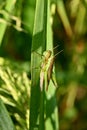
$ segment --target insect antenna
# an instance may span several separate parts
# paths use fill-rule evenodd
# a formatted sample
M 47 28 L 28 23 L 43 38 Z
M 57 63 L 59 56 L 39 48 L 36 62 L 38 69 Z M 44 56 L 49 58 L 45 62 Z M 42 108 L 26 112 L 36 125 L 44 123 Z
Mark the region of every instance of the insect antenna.
M 64 51 L 62 50 L 60 51 L 53 56 L 53 59 L 55 57 L 62 52 Z
M 60 46 L 58 45 L 54 47 L 53 50 L 54 50 L 58 47 Z

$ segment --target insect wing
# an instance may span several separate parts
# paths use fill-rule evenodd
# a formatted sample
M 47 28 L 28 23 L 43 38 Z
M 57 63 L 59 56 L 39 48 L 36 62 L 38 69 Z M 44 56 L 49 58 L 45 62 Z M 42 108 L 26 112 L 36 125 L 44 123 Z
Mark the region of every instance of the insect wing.
M 47 91 L 48 89 L 48 88 L 50 80 L 52 77 L 53 66 L 54 62 L 54 58 L 52 58 L 51 57 L 50 62 L 47 73 L 47 84 L 48 82 L 46 89 Z
M 55 87 L 57 87 L 57 82 L 56 81 L 55 74 L 53 72 L 53 66 L 54 62 L 54 58 L 55 57 L 51 58 L 50 63 L 47 74 L 47 80 L 48 84 L 47 85 L 46 90 L 48 90 L 48 86 L 49 86 L 50 79 L 52 79 L 52 81 Z

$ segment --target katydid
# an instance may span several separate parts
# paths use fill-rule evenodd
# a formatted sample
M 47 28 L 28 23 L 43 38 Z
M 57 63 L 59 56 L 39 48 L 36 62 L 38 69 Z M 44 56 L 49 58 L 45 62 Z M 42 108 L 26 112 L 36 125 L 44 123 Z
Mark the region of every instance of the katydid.
M 62 50 L 53 56 L 52 55 L 52 51 L 50 50 L 48 50 L 44 52 L 43 55 L 43 60 L 41 64 L 40 78 L 40 88 L 42 92 L 43 88 L 43 84 L 44 85 L 46 86 L 46 90 L 48 90 L 48 88 L 51 78 L 52 80 L 52 81 L 55 87 L 56 86 L 57 88 L 57 83 L 55 79 L 54 73 L 53 72 L 53 68 L 55 56 L 59 54 L 59 53 L 63 51 L 64 50 Z M 44 83 L 45 81 L 45 85 Z

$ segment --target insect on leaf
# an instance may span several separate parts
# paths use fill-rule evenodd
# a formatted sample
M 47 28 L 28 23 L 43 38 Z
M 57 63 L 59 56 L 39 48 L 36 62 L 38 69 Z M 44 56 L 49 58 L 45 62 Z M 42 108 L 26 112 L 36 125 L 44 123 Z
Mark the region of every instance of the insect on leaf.
M 43 60 L 41 65 L 40 78 L 40 88 L 42 92 L 44 83 L 45 81 L 46 90 L 48 90 L 48 88 L 51 78 L 52 80 L 52 81 L 55 87 L 56 86 L 57 88 L 57 84 L 53 71 L 54 60 L 57 55 L 61 52 L 64 50 L 62 50 L 53 56 L 52 57 L 52 52 L 49 50 L 48 50 L 44 52 L 43 55 Z

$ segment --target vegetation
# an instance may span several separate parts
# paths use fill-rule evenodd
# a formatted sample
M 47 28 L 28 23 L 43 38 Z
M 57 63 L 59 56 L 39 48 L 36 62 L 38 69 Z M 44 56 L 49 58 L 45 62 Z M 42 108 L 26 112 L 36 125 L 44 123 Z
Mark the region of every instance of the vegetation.
M 87 26 L 87 17 L 86 19 L 87 11 L 87 0 L 27 0 L 0 0 L 0 130 L 37 130 L 76 130 L 87 130 L 87 120 L 86 116 L 87 110 L 86 100 L 87 96 L 87 81 L 86 77 L 87 71 Z M 53 69 L 58 85 L 57 89 L 51 81 L 47 92 L 43 84 L 43 91 L 40 90 L 40 67 L 42 59 L 42 55 L 45 50 L 51 50 L 54 55 L 63 50 L 60 54 L 55 57 L 55 61 Z

